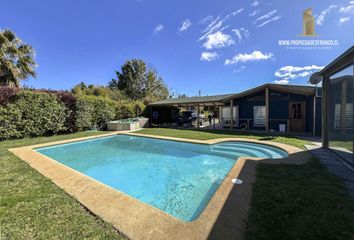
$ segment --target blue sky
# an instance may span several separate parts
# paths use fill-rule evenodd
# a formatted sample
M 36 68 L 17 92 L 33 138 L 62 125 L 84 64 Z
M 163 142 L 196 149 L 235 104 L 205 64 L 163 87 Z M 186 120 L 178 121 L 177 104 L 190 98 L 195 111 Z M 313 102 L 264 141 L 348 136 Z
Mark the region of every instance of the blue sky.
M 265 83 L 306 84 L 310 73 L 324 66 L 344 51 L 354 44 L 354 0 L 324 1 L 303 0 L 291 1 L 278 0 L 274 1 L 256 0 L 245 1 L 227 0 L 160 1 L 154 0 L 91 0 L 32 1 L 18 0 L 7 1 L 1 0 L 0 28 L 10 28 L 21 38 L 36 49 L 38 79 L 29 79 L 25 84 L 38 88 L 67 89 L 82 81 L 90 84 L 105 85 L 125 61 L 132 58 L 141 58 L 158 71 L 173 92 L 190 95 L 197 95 L 199 90 L 205 95 L 238 92 Z M 339 45 L 326 49 L 289 49 L 278 45 L 278 41 L 283 39 L 330 39 L 339 41 Z M 317 37 L 301 37 L 302 27 L 302 12 L 309 7 L 313 8 L 313 13 L 315 17 Z

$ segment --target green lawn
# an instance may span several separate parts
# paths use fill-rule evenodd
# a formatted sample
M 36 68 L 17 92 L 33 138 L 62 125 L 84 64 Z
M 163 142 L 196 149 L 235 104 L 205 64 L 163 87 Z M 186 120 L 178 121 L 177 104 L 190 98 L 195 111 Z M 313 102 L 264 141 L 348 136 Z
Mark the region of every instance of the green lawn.
M 182 138 L 186 138 L 202 140 L 206 140 L 220 138 L 236 137 L 239 138 L 247 138 L 258 139 L 266 141 L 271 141 L 283 143 L 291 145 L 300 148 L 304 149 L 304 144 L 311 144 L 307 141 L 295 138 L 290 135 L 276 135 L 276 133 L 251 133 L 236 131 L 238 132 L 227 130 L 191 130 L 179 129 L 157 128 L 147 128 L 137 131 L 137 133 L 155 135 L 166 136 Z
M 330 141 L 329 143 L 330 147 L 338 147 L 347 149 L 353 152 L 353 142 L 351 141 Z
M 345 240 L 354 239 L 354 201 L 349 196 L 341 180 L 331 174 L 322 166 L 318 160 L 314 159 L 305 165 L 276 165 L 258 164 L 256 175 L 257 179 L 253 186 L 252 203 L 248 221 L 248 227 L 246 237 L 247 240 L 281 240 L 285 239 L 290 240 L 299 240 L 303 239 L 310 240 L 329 240 L 336 239 Z
M 251 209 L 247 225 L 246 240 L 267 239 L 275 240 L 280 239 L 299 240 L 354 239 L 354 202 L 347 194 L 340 179 L 333 176 L 315 159 L 302 166 L 282 165 L 269 165 L 261 163 L 257 165 L 257 179 L 254 184 Z M 1 195 L 0 204 L 0 239 L 125 239 L 109 225 L 91 214 L 72 198 L 11 153 L 5 150 L 9 148 L 72 138 L 94 135 L 99 133 L 93 132 L 89 133 L 83 133 L 0 142 L 0 191 Z M 205 132 L 192 130 L 156 129 L 143 129 L 140 133 L 196 139 L 209 139 L 232 136 L 268 140 L 285 143 L 299 147 L 308 142 L 288 136 L 273 136 L 262 134 L 251 134 L 214 131 Z
M 11 239 L 87 239 L 126 239 L 118 233 L 108 224 L 91 214 L 86 210 L 76 201 L 62 190 L 34 170 L 24 162 L 5 149 L 21 146 L 73 138 L 102 134 L 102 132 L 91 132 L 89 133 L 79 133 L 68 135 L 64 135 L 49 137 L 43 137 L 32 139 L 25 139 L 0 142 L 0 240 Z
M 257 180 L 254 184 L 250 214 L 247 223 L 246 239 L 249 240 L 326 240 L 339 239 L 343 240 L 354 239 L 354 202 L 349 196 L 345 189 L 341 180 L 331 174 L 320 164 L 318 160 L 314 159 L 304 165 L 271 165 L 259 163 L 257 166 L 256 176 Z M 203 140 L 233 136 L 237 137 L 263 139 L 284 143 L 301 148 L 309 142 L 289 136 L 271 136 L 263 134 L 249 134 L 237 132 L 214 131 L 204 132 L 196 130 L 187 130 L 155 128 L 139 130 L 138 133 L 186 138 L 199 139 Z

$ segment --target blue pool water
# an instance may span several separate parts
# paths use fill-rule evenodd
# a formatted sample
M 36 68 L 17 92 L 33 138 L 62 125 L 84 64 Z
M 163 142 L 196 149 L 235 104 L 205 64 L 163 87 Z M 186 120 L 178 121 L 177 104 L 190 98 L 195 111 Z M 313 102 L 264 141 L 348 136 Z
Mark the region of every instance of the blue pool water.
M 184 221 L 192 221 L 199 216 L 236 161 L 238 157 L 243 156 L 275 158 L 279 158 L 287 156 L 285 152 L 277 148 L 257 144 L 241 142 L 225 142 L 212 145 L 197 144 L 123 135 L 113 136 L 35 149 L 40 153 L 95 179 L 105 184 L 166 212 Z

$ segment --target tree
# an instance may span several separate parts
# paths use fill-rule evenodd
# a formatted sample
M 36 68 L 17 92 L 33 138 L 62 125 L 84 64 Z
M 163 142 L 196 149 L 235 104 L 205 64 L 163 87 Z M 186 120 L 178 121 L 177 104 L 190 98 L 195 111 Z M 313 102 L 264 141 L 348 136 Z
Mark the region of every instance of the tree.
M 29 77 L 29 76 L 36 77 L 35 69 L 36 65 L 34 58 L 35 53 L 33 48 L 29 45 L 22 42 L 12 31 L 6 29 L 4 30 L 0 30 L 0 85 L 19 86 L 19 82 Z
M 144 86 L 146 82 L 146 64 L 142 60 L 134 59 L 126 62 L 121 68 L 121 72 L 117 71 L 116 70 L 117 80 L 109 83 L 109 85 L 112 89 L 113 85 L 114 85 L 124 92 L 127 96 L 134 100 L 141 99 L 143 98 Z
M 155 70 L 148 70 L 146 65 L 144 61 L 137 59 L 133 59 L 126 62 L 121 68 L 121 72 L 116 71 L 117 79 L 113 79 L 108 83 L 109 88 L 114 89 L 118 89 L 124 92 L 126 96 L 134 100 L 148 99 L 148 101 L 153 100 L 158 100 L 163 99 L 168 97 L 169 91 L 162 79 Z
M 145 91 L 145 96 L 144 96 L 148 101 L 149 102 L 165 99 L 169 96 L 169 91 L 166 85 L 163 80 L 157 73 L 155 70 L 149 70 L 147 74 L 146 80 Z

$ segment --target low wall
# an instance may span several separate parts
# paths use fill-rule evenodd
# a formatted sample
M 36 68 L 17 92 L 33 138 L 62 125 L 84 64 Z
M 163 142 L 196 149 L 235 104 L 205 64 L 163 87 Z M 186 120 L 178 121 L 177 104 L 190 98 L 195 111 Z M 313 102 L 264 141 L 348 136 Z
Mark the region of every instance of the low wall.
M 148 127 L 148 118 L 137 118 L 133 119 L 126 119 L 115 121 L 113 121 L 107 122 L 107 130 L 112 131 L 125 131 L 136 130 L 141 128 Z

